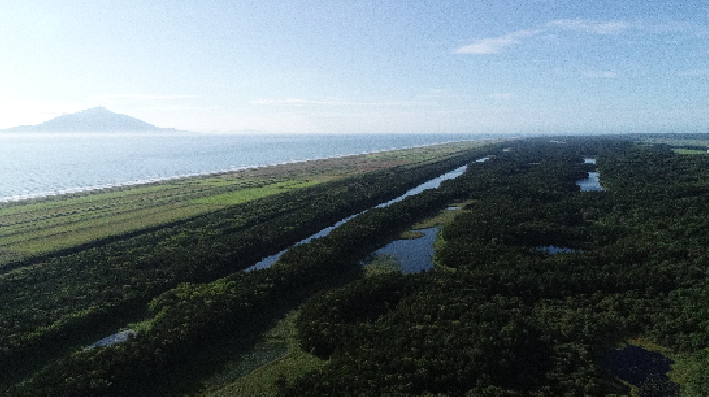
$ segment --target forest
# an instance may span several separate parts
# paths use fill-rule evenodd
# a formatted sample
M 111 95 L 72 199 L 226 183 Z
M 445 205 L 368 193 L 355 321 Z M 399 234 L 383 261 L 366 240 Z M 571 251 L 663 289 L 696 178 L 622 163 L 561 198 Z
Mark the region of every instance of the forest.
M 207 392 L 198 383 L 223 362 L 213 360 L 220 345 L 249 344 L 289 310 L 298 309 L 293 331 L 299 348 L 322 364 L 319 368 L 272 380 L 273 395 L 388 395 L 709 395 L 709 284 L 707 280 L 709 155 L 671 150 L 698 146 L 696 139 L 689 144 L 640 140 L 636 137 L 603 136 L 520 139 L 468 149 L 434 161 L 364 173 L 222 208 L 156 231 L 53 257 L 40 265 L 8 271 L 0 278 L 3 329 L 0 341 L 4 395 L 195 395 Z M 361 260 L 418 222 L 434 215 L 451 203 L 466 203 L 456 216 L 437 233 L 434 270 L 412 274 L 393 272 L 363 275 Z M 652 348 L 675 361 L 669 377 L 657 373 L 634 384 L 609 371 L 611 353 L 627 343 Z M 142 308 L 146 312 L 144 327 L 126 342 L 87 350 L 74 347 L 90 335 L 88 329 Z M 346 216 L 369 209 L 321 238 L 290 248 L 272 267 L 248 272 L 240 271 L 267 254 L 275 253 Z M 410 187 L 466 163 L 468 167 L 462 176 L 383 208 L 369 208 L 406 191 Z M 593 171 L 599 171 L 604 192 L 581 192 L 577 183 Z M 564 247 L 562 253 L 550 254 L 549 246 Z
M 151 299 L 185 282 L 202 283 L 215 280 L 241 270 L 343 218 L 398 196 L 416 185 L 473 160 L 479 155 L 478 151 L 457 149 L 441 154 L 434 160 L 417 161 L 338 179 L 298 189 L 286 189 L 281 193 L 233 205 L 223 206 L 207 213 L 150 229 L 142 233 L 130 233 L 122 238 L 109 238 L 61 251 L 54 255 L 41 255 L 38 260 L 25 259 L 19 263 L 6 266 L 9 270 L 0 276 L 0 315 L 3 325 L 0 332 L 0 384 L 11 384 L 49 362 L 72 351 L 116 326 L 116 322 L 144 314 L 146 305 Z

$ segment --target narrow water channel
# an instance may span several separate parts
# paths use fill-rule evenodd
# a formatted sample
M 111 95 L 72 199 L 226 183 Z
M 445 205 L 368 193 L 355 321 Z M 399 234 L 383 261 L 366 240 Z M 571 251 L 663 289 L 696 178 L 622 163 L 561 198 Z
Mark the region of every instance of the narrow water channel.
M 581 192 L 604 191 L 604 190 L 600 183 L 600 172 L 588 172 L 588 178 L 583 180 L 579 180 L 575 183 L 579 186 Z M 596 159 L 590 158 L 585 158 L 583 163 L 590 164 L 596 164 Z
M 575 249 L 567 247 L 560 247 L 552 245 L 548 245 L 550 246 L 545 246 L 537 247 L 538 250 L 551 255 L 558 254 L 579 253 L 583 253 L 584 251 L 580 249 Z
M 376 206 L 373 208 L 379 208 L 386 207 L 392 204 L 400 201 L 407 197 L 418 194 L 428 189 L 437 189 L 443 181 L 454 179 L 463 174 L 468 166 L 463 166 L 451 171 L 436 178 L 423 183 L 416 187 L 409 190 L 402 195 L 394 199 Z M 339 221 L 331 227 L 326 228 L 295 244 L 296 245 L 307 243 L 313 239 L 327 236 L 331 231 L 357 216 L 367 211 L 366 210 L 357 214 L 349 216 Z M 269 267 L 279 259 L 281 255 L 285 253 L 289 248 L 276 254 L 266 257 L 259 262 L 248 268 L 244 269 L 245 272 Z M 487 158 L 475 160 L 478 162 L 484 162 Z

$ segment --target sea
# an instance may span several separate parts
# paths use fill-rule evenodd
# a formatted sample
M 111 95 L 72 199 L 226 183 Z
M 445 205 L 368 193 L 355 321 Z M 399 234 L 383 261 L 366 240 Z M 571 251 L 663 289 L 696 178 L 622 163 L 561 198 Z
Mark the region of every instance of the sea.
M 285 163 L 430 145 L 448 142 L 518 137 L 520 135 L 462 134 L 246 134 L 104 133 L 0 133 L 0 202 L 17 201 L 32 198 L 91 190 L 123 185 L 130 185 Z

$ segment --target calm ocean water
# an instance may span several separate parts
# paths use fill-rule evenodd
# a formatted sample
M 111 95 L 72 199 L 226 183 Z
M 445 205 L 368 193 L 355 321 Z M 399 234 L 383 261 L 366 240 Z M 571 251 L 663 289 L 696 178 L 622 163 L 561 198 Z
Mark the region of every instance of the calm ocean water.
M 349 135 L 299 134 L 228 135 L 190 134 L 177 135 L 169 134 L 0 134 L 0 202 L 17 200 L 125 184 L 143 183 L 158 180 L 294 161 L 322 158 L 454 141 L 490 139 L 500 138 L 500 135 L 460 134 L 353 134 Z

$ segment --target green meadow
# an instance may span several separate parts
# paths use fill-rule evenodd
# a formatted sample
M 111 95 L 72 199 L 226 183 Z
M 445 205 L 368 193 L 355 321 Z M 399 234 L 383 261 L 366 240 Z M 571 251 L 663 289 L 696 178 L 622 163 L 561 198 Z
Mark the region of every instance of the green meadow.
M 243 189 L 232 192 L 215 195 L 198 199 L 192 200 L 193 203 L 204 204 L 221 204 L 225 205 L 232 204 L 238 204 L 264 197 L 275 194 L 282 193 L 286 189 L 296 189 L 315 185 L 321 183 L 317 181 L 285 181 L 257 188 L 253 188 Z
M 686 154 L 690 155 L 701 154 L 708 154 L 709 152 L 706 150 L 701 150 L 683 149 L 673 149 L 673 151 L 677 154 Z

